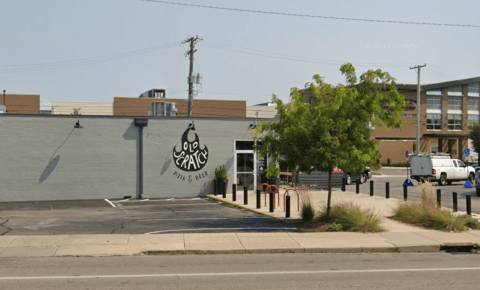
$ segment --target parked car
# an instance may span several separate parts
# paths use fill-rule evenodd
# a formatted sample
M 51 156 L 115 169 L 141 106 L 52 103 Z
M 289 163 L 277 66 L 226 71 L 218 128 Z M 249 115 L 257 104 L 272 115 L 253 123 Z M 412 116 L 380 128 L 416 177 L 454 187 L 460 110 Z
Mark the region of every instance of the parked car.
M 348 172 L 346 172 L 346 184 L 349 185 L 358 178 L 361 180 L 359 180 L 360 184 L 361 184 L 365 183 L 368 179 L 372 178 L 372 173 L 369 166 L 366 166 L 365 170 L 361 173 L 357 174 L 353 174 Z
M 411 178 L 420 181 L 426 180 L 435 181 L 440 185 L 450 184 L 454 181 L 464 181 L 468 179 L 473 183 L 475 181 L 476 175 L 475 168 L 465 165 L 461 160 L 455 159 L 451 159 L 450 156 L 444 153 L 437 154 L 425 153 L 420 153 L 412 156 L 411 163 L 412 173 Z

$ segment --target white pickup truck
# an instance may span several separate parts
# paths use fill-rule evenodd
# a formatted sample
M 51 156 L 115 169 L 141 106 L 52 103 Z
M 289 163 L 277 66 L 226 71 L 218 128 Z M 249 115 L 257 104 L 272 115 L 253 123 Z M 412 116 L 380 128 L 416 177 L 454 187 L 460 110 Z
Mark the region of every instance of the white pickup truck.
M 473 185 L 475 181 L 475 169 L 470 166 L 466 166 L 461 160 L 455 159 L 451 159 L 450 156 L 442 155 L 424 154 L 420 154 L 411 156 L 411 178 L 419 181 L 424 180 L 437 181 L 439 185 L 451 184 L 454 181 L 465 181 L 469 178 Z

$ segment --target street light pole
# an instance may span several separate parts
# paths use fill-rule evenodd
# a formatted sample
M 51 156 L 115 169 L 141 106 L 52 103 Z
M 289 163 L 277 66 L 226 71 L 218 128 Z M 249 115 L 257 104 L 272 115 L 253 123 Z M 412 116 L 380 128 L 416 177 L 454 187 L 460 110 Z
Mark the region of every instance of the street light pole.
M 417 135 L 416 139 L 417 144 L 415 152 L 417 155 L 420 151 L 420 105 L 421 85 L 421 69 L 422 67 L 426 67 L 426 64 L 423 65 L 419 65 L 412 67 L 409 68 L 412 69 L 418 69 L 417 74 L 417 123 Z
M 6 107 L 5 100 L 5 96 L 6 90 L 3 90 L 3 105 L 5 105 Z

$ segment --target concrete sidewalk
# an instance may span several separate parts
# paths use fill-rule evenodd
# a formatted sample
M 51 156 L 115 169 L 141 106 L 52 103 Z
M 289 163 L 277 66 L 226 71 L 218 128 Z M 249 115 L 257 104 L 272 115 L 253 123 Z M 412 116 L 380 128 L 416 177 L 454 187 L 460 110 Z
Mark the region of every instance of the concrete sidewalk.
M 56 257 L 113 256 L 159 254 L 231 254 L 260 253 L 329 253 L 394 252 L 436 252 L 445 246 L 474 246 L 480 243 L 480 231 L 474 231 L 459 233 L 448 233 L 436 231 L 427 232 L 387 232 L 375 234 L 367 234 L 344 232 L 303 233 L 287 233 L 281 232 L 259 233 L 229 233 L 183 234 L 139 235 L 105 235 L 45 236 L 0 236 L 0 257 Z
M 344 232 L 311 232 L 307 233 L 293 232 L 278 232 L 260 233 L 244 232 L 240 233 L 172 234 L 144 235 L 66 235 L 42 236 L 0 236 L 0 257 L 57 257 L 80 256 L 113 256 L 159 254 L 233 254 L 256 253 L 349 253 L 372 252 L 435 252 L 445 247 L 458 246 L 476 247 L 480 242 L 480 231 L 469 231 L 461 233 L 450 233 L 423 229 L 403 224 L 384 217 L 383 225 L 387 232 L 371 234 Z M 391 216 L 393 207 L 399 200 L 376 197 L 348 192 L 335 191 L 332 195 L 332 202 L 353 202 L 367 208 L 371 208 L 383 217 Z M 249 195 L 249 205 L 243 205 L 243 194 L 237 194 L 237 202 L 232 202 L 232 196 L 228 195 L 224 200 L 221 196 L 206 196 L 223 202 L 233 203 L 237 206 L 277 218 L 284 219 L 282 198 L 279 207 L 277 198 L 275 211 L 270 213 L 262 195 L 262 209 L 256 209 L 256 201 L 254 193 Z M 312 202 L 318 207 L 326 198 L 326 191 L 311 191 Z M 296 201 L 292 197 L 292 218 L 299 218 Z

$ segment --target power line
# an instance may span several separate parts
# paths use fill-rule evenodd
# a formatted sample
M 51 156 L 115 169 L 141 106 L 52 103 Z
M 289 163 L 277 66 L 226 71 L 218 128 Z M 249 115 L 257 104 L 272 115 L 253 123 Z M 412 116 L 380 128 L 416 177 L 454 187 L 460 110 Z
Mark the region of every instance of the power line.
M 347 61 L 332 60 L 312 58 L 302 57 L 282 54 L 274 53 L 269 52 L 238 47 L 206 40 L 203 45 L 214 48 L 223 50 L 236 52 L 240 53 L 253 55 L 266 57 L 271 58 L 287 60 L 300 62 L 313 63 L 318 63 L 330 65 L 340 65 L 346 63 Z M 382 66 L 383 67 L 404 67 L 408 65 L 405 63 L 360 63 L 354 62 L 355 66 L 360 67 Z
M 117 60 L 140 55 L 157 51 L 170 48 L 181 44 L 180 41 L 169 43 L 132 51 L 122 53 L 86 58 L 62 61 L 31 64 L 24 65 L 20 64 L 0 65 L 0 74 L 5 73 L 12 73 L 30 71 L 73 67 L 80 66 L 95 64 Z
M 212 9 L 232 11 L 265 14 L 300 17 L 313 18 L 354 21 L 383 23 L 398 24 L 418 25 L 439 26 L 462 27 L 480 28 L 480 25 L 458 24 L 441 23 L 421 22 L 399 21 L 390 20 L 368 19 L 359 18 L 339 17 L 327 16 L 315 15 L 301 14 L 278 12 L 266 11 L 245 9 L 224 7 L 193 4 L 175 2 L 155 0 L 140 0 L 142 1 L 153 2 L 165 4 L 195 7 Z

